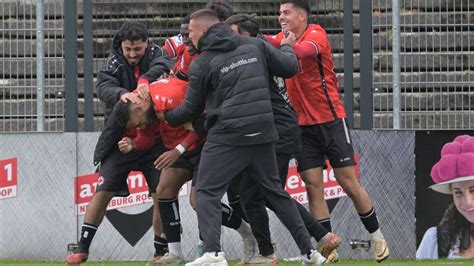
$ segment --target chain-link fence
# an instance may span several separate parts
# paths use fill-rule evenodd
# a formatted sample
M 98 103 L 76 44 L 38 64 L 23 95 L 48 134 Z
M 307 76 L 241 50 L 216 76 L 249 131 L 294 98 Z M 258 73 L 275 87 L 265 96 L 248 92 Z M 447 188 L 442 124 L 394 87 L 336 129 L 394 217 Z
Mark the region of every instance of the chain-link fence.
M 8 0 L 0 2 L 0 128 L 0 132 L 17 131 L 37 131 L 37 119 L 45 118 L 44 129 L 50 131 L 62 131 L 61 121 L 64 115 L 64 99 L 62 99 L 63 83 L 63 10 L 61 1 L 44 0 L 43 10 L 43 23 L 38 23 L 37 16 L 37 0 L 29 0 L 17 1 Z M 37 63 L 38 53 L 38 47 L 37 36 L 43 36 L 45 41 L 40 41 L 40 61 Z M 42 72 L 38 77 L 38 71 Z
M 468 129 L 474 127 L 474 26 L 474 0 L 457 0 L 453 1 L 439 0 L 399 0 L 400 12 L 399 22 L 400 32 L 399 44 L 400 48 L 400 128 L 407 129 Z M 393 96 L 392 92 L 394 80 L 392 74 L 393 68 L 392 55 L 396 53 L 392 48 L 392 41 L 394 37 L 392 18 L 392 0 L 375 0 L 374 5 L 373 21 L 374 75 L 374 128 L 392 128 Z
M 26 1 L 10 0 L 1 2 L 0 15 L 2 19 L 0 26 L 0 57 L 2 61 L 0 72 L 2 80 L 0 84 L 0 132 L 36 131 L 38 114 L 37 104 L 38 94 L 36 59 L 37 33 L 36 6 L 37 2 L 43 2 L 43 32 L 44 40 L 43 44 L 45 52 L 43 58 L 44 72 L 44 131 L 62 131 L 64 127 L 64 97 L 66 89 L 64 83 L 64 38 L 62 29 L 64 25 L 64 2 L 59 0 L 32 0 Z M 112 48 L 112 40 L 115 33 L 124 21 L 131 19 L 141 21 L 147 26 L 154 41 L 160 44 L 164 43 L 165 38 L 178 34 L 181 19 L 193 11 L 203 7 L 209 1 L 205 0 L 196 1 L 182 0 L 173 1 L 169 0 L 156 1 L 152 0 L 92 0 L 92 12 L 93 66 L 89 68 L 85 63 L 84 50 L 85 46 L 84 35 L 85 15 L 83 1 L 77 1 L 78 33 L 77 85 L 79 130 L 84 129 L 85 103 L 85 88 L 95 83 L 97 74 L 104 60 Z M 333 46 L 336 70 L 342 86 L 343 58 L 343 49 L 342 0 L 340 1 L 318 1 L 312 8 L 311 20 L 326 28 Z M 238 0 L 230 2 L 235 13 L 248 13 L 256 17 L 264 34 L 275 34 L 280 28 L 278 21 L 279 1 Z M 93 109 L 95 130 L 100 131 L 103 127 L 104 106 L 97 97 L 94 90 Z M 93 71 L 93 82 L 87 82 L 86 71 Z
M 76 188 L 75 177 L 94 173 L 95 168 L 92 164 L 92 156 L 99 133 L 3 134 L 0 140 L 0 160 L 8 158 L 18 158 L 18 195 L 14 198 L 0 200 L 0 252 L 4 260 L 47 260 L 64 261 L 67 251 L 66 246 L 77 241 L 84 215 L 75 216 L 76 200 L 74 193 Z M 359 156 L 359 173 L 362 184 L 371 196 L 385 237 L 389 244 L 392 259 L 415 258 L 415 221 L 414 136 L 413 132 L 390 132 L 355 130 L 352 135 L 356 151 Z M 106 217 L 102 222 L 91 246 L 90 260 L 141 261 L 151 259 L 153 252 L 153 232 L 149 226 L 135 245 L 131 245 L 122 234 L 120 229 L 115 227 L 110 217 Z M 351 200 L 347 197 L 342 197 L 333 205 L 332 218 L 333 229 L 344 239 L 339 251 L 342 259 L 369 259 L 371 252 L 349 245 L 352 239 L 366 240 L 370 239 L 359 218 Z M 183 252 L 187 259 L 197 258 L 196 245 L 198 241 L 198 233 L 196 215 L 190 205 L 187 195 L 180 198 L 180 213 L 184 232 L 182 236 Z M 299 257 L 297 246 L 287 230 L 273 213 L 269 211 L 272 239 L 276 244 L 276 255 L 280 258 Z M 240 236 L 233 230 L 224 227 L 222 237 L 223 249 L 229 259 L 236 259 L 242 256 L 242 241 Z M 123 221 L 137 231 L 136 217 L 150 207 L 151 203 L 147 203 L 121 208 L 121 212 L 126 214 Z M 82 183 L 80 190 L 83 197 L 93 192 L 90 187 L 96 180 Z M 46 238 L 49 244 L 44 244 Z M 283 261 L 279 265 L 286 265 Z

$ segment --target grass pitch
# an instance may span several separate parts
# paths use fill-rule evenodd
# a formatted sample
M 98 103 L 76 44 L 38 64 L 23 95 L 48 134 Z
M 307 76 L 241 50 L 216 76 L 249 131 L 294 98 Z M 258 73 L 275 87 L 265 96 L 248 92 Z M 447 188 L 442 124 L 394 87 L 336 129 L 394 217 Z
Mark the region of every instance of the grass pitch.
M 387 266 L 391 265 L 398 266 L 406 266 L 411 265 L 418 266 L 451 265 L 455 266 L 459 265 L 474 266 L 474 259 L 470 260 L 455 260 L 445 260 L 427 261 L 405 260 L 389 260 L 379 263 L 373 261 L 359 260 L 345 260 L 334 264 L 335 266 L 356 265 L 364 266 L 367 265 L 372 265 Z M 90 261 L 82 265 L 87 266 L 109 266 L 114 265 L 125 266 L 143 266 L 147 263 L 143 261 L 126 262 L 110 261 L 102 262 L 98 262 Z M 38 265 L 42 266 L 51 265 L 65 265 L 65 262 L 49 262 L 27 261 L 22 261 L 0 260 L 0 265 Z M 277 265 L 286 266 L 301 265 L 301 262 L 287 262 L 281 260 Z M 229 265 L 234 266 L 239 265 L 237 261 L 230 261 Z M 253 266 L 250 264 L 246 264 L 246 266 Z

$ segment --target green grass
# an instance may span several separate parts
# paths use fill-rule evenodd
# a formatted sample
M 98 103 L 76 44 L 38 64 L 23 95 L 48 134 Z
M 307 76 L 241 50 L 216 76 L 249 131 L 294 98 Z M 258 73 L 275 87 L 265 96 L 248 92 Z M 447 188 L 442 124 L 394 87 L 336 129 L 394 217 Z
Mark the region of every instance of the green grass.
M 380 264 L 373 261 L 357 260 L 345 260 L 338 263 L 333 264 L 336 266 L 353 265 L 377 265 L 381 266 L 396 265 L 394 266 L 403 265 L 411 265 L 420 266 L 425 265 L 429 266 L 434 265 L 474 265 L 474 260 L 448 260 L 426 261 L 404 260 L 388 260 Z M 49 262 L 27 261 L 0 260 L 0 265 L 43 265 L 41 266 L 50 265 L 65 265 L 65 262 Z M 87 266 L 115 265 L 145 266 L 146 262 L 122 262 L 109 261 L 105 262 L 88 262 L 82 265 Z M 301 265 L 301 262 L 290 262 L 280 261 L 278 265 L 284 266 Z M 228 264 L 232 266 L 239 264 L 235 261 L 232 261 Z M 249 263 L 247 266 L 251 266 Z

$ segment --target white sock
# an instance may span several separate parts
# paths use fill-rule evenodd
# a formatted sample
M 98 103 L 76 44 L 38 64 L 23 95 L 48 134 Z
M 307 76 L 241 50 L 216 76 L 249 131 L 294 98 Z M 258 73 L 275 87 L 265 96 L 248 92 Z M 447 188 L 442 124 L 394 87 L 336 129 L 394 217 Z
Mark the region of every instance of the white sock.
M 245 222 L 243 220 L 240 226 L 237 230 L 237 231 L 243 238 L 245 237 L 249 237 L 247 236 L 252 235 L 251 227 Z
M 375 240 L 383 240 L 384 238 L 384 237 L 380 229 L 380 228 L 378 229 L 374 232 L 369 235 L 371 235 L 371 239 L 374 241 Z
M 178 256 L 183 257 L 182 253 L 181 244 L 180 242 L 174 242 L 172 243 L 168 243 L 169 253 L 171 253 Z
M 200 238 L 198 242 L 199 245 L 203 245 L 203 242 Z
M 320 241 L 320 242 L 327 243 L 331 235 L 331 234 L 329 231 Z

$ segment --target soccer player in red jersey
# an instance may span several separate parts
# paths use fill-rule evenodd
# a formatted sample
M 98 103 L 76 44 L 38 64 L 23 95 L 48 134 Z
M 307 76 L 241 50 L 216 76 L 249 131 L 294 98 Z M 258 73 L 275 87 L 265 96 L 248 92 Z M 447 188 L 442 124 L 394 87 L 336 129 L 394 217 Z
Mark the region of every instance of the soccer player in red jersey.
M 191 62 L 197 55 L 197 51 L 189 39 L 189 31 L 188 27 L 189 21 L 189 15 L 182 19 L 180 30 L 180 34 L 174 36 L 166 39 L 165 43 L 162 48 L 171 56 L 171 58 L 176 60 L 172 72 L 175 76 L 183 80 L 187 80 L 188 78 L 189 66 Z
M 180 232 L 181 228 L 179 212 L 178 197 L 180 188 L 197 173 L 202 145 L 205 140 L 205 136 L 200 136 L 194 132 L 186 130 L 183 126 L 177 127 L 172 127 L 165 123 L 157 123 L 155 112 L 161 112 L 172 109 L 183 101 L 187 86 L 187 82 L 176 78 L 169 77 L 150 84 L 147 91 L 136 91 L 122 96 L 122 101 L 117 108 L 123 109 L 122 116 L 117 118 L 119 124 L 131 127 L 141 125 L 147 116 L 151 113 L 155 119 L 151 124 L 158 128 L 158 132 L 151 130 L 146 131 L 147 135 L 143 135 L 138 143 L 148 143 L 147 139 L 154 139 L 154 133 L 160 135 L 166 150 L 155 162 L 155 167 L 161 170 L 160 181 L 156 189 L 161 218 L 168 245 L 169 252 L 163 256 L 155 259 L 151 264 L 159 264 L 180 263 L 184 262 L 181 247 Z
M 128 127 L 141 126 L 147 122 L 146 128 L 152 127 L 152 130 L 143 130 L 135 145 L 143 149 L 159 134 L 167 151 L 160 155 L 155 162 L 155 167 L 161 170 L 160 181 L 156 189 L 162 222 L 168 245 L 169 252 L 149 263 L 149 265 L 180 263 L 184 261 L 181 249 L 180 236 L 180 221 L 178 199 L 179 190 L 185 182 L 191 179 L 194 187 L 200 159 L 201 149 L 206 137 L 185 129 L 184 126 L 172 127 L 166 123 L 157 123 L 156 119 L 150 123 L 150 119 L 146 119 L 149 113 L 158 113 L 170 110 L 181 104 L 184 99 L 187 87 L 187 82 L 177 78 L 169 77 L 150 84 L 147 92 L 137 90 L 132 94 L 123 95 L 124 102 L 119 107 L 124 110 L 122 117 L 118 117 L 119 123 Z M 231 208 L 222 203 L 223 218 L 223 225 L 238 231 L 243 238 L 244 243 L 254 247 L 256 245 L 249 226 L 237 215 L 233 213 Z M 138 95 L 145 98 L 139 100 Z M 156 128 L 160 129 L 157 134 Z
M 353 202 L 362 222 L 371 236 L 375 261 L 384 261 L 389 255 L 388 247 L 379 227 L 379 223 L 369 195 L 356 178 L 356 173 L 354 153 L 350 135 L 345 120 L 346 116 L 344 108 L 339 96 L 336 77 L 331 52 L 331 47 L 325 31 L 320 25 L 308 24 L 308 19 L 311 12 L 308 0 L 281 0 L 279 20 L 282 30 L 279 34 L 267 39 L 278 47 L 285 34 L 295 37 L 296 41 L 293 47 L 299 62 L 299 69 L 296 75 L 286 80 L 290 100 L 298 115 L 298 121 L 301 131 L 302 152 L 298 159 L 298 170 L 306 183 L 311 213 L 317 219 L 331 232 L 329 211 L 324 198 L 323 175 L 323 169 L 326 156 L 334 169 L 336 179 Z

